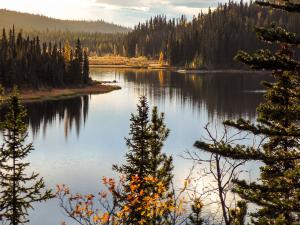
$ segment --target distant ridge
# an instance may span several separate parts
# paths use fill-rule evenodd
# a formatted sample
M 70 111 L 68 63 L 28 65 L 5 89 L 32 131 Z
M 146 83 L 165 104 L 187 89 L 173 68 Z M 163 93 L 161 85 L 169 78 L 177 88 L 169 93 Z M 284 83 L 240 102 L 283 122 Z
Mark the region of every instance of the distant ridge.
M 77 32 L 104 33 L 124 33 L 129 31 L 129 29 L 112 23 L 108 23 L 101 20 L 97 21 L 64 20 L 51 18 L 49 17 L 27 13 L 18 12 L 5 9 L 0 9 L 0 28 L 5 28 L 10 29 L 14 24 L 17 30 L 22 29 L 26 31 L 44 31 L 49 30 Z

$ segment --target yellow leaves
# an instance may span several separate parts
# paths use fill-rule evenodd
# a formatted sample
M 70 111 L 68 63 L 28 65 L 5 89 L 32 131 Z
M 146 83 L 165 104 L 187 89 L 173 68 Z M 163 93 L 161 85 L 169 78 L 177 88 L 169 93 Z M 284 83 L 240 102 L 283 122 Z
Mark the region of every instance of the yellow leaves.
M 142 178 L 134 175 L 128 183 L 124 178 L 117 185 L 115 179 L 103 177 L 102 182 L 108 190 L 108 193 L 100 191 L 98 197 L 100 202 L 105 202 L 110 201 L 106 198 L 110 193 L 114 199 L 122 199 L 122 205 L 115 210 L 113 215 L 107 212 L 101 213 L 100 209 L 94 209 L 95 196 L 93 194 L 79 195 L 81 194 L 72 195 L 67 187 L 63 185 L 57 187 L 58 196 L 67 199 L 67 205 L 71 207 L 69 213 L 69 215 L 82 220 L 91 221 L 93 225 L 105 225 L 109 224 L 114 225 L 126 224 L 133 212 L 141 215 L 140 221 L 137 221 L 137 224 L 148 224 L 155 217 L 164 215 L 168 212 L 179 210 L 175 205 L 171 195 L 170 195 L 164 182 L 150 176 Z M 125 187 L 130 187 L 124 192 Z
M 134 175 L 129 183 L 129 192 L 123 197 L 127 200 L 119 212 L 118 217 L 121 220 L 126 221 L 132 211 L 142 216 L 138 224 L 146 224 L 156 216 L 160 216 L 175 209 L 173 202 L 171 198 L 167 192 L 167 189 L 162 181 L 159 181 L 157 178 L 149 176 L 148 177 L 140 178 Z
M 72 50 L 70 45 L 68 41 L 69 40 L 67 40 L 64 46 L 64 59 L 68 62 L 72 61 L 71 60 L 71 50 Z
M 204 206 L 202 202 L 198 202 L 195 206 L 196 206 L 196 208 L 200 209 L 204 207 L 202 206 Z
M 162 51 L 160 53 L 159 59 L 159 63 L 162 67 L 164 64 L 164 55 Z
M 93 222 L 98 222 L 102 219 L 97 215 L 94 215 L 93 218 Z
M 109 214 L 108 213 L 104 213 L 101 219 L 102 224 L 103 223 L 107 223 L 109 220 Z

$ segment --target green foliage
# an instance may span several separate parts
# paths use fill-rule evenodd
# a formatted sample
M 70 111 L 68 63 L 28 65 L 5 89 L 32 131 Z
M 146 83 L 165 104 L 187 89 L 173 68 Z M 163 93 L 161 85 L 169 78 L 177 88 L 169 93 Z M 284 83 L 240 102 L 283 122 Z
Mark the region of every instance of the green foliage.
M 71 47 L 75 48 L 78 37 L 81 41 L 83 48 L 87 51 L 88 55 L 92 56 L 96 55 L 101 56 L 114 53 L 114 51 L 119 54 L 125 56 L 126 54 L 126 50 L 124 44 L 124 39 L 126 35 L 125 33 L 100 33 L 78 32 L 72 32 L 67 30 L 61 31 L 54 30 L 46 31 L 32 31 L 24 30 L 23 33 L 26 37 L 27 35 L 31 38 L 35 38 L 33 37 L 39 36 L 41 41 L 47 43 L 51 42 L 52 43 L 58 43 L 60 42 L 65 43 L 68 41 Z
M 126 139 L 126 143 L 129 149 L 128 153 L 126 155 L 126 163 L 119 167 L 114 165 L 114 169 L 124 175 L 128 185 L 133 177 L 148 177 L 150 176 L 160 181 L 167 189 L 169 188 L 173 177 L 172 172 L 173 168 L 172 161 L 172 157 L 169 157 L 162 153 L 162 148 L 165 140 L 167 139 L 169 132 L 164 123 L 164 114 L 159 115 L 156 107 L 153 108 L 152 116 L 150 122 L 149 115 L 149 108 L 146 97 L 142 96 L 137 107 L 137 115 L 132 114 L 131 117 L 130 134 L 129 132 L 130 137 Z M 141 221 L 145 215 L 139 214 L 136 210 L 132 209 L 130 214 L 128 215 L 129 221 Z M 145 191 L 151 193 L 155 193 L 155 190 L 149 185 L 144 186 L 143 183 L 138 186 L 139 191 Z M 148 217 L 147 219 L 148 223 L 156 224 L 165 219 L 158 215 L 154 215 L 150 222 Z M 125 186 L 125 195 L 130 192 L 130 185 Z M 163 198 L 170 196 L 159 196 Z M 123 198 L 123 202 L 127 202 Z
M 201 12 L 190 21 L 184 16 L 177 19 L 167 20 L 165 16 L 157 16 L 143 23 L 137 25 L 134 30 L 129 32 L 125 39 L 127 54 L 134 57 L 136 46 L 138 46 L 140 55 L 159 59 L 159 55 L 161 50 L 170 64 L 177 66 L 186 66 L 192 68 L 222 69 L 245 68 L 242 64 L 234 61 L 233 58 L 238 50 L 242 49 L 247 52 L 266 46 L 266 44 L 259 42 L 253 32 L 253 27 L 263 27 L 275 20 L 281 27 L 287 27 L 294 32 L 300 32 L 300 27 L 298 22 L 300 19 L 300 15 L 288 15 L 288 13 L 277 10 L 271 12 L 267 9 L 259 7 L 251 2 L 249 3 L 233 1 L 223 4 L 219 4 L 216 10 L 211 10 L 206 14 Z M 280 35 L 289 36 L 289 39 L 294 39 L 294 44 L 297 40 L 288 34 L 284 34 L 282 29 L 275 29 L 267 36 Z M 262 29 L 257 28 L 257 32 L 262 32 Z
M 299 178 L 300 166 L 299 120 L 300 108 L 299 70 L 300 66 L 299 61 L 293 57 L 293 53 L 298 44 L 298 39 L 296 35 L 272 24 L 270 27 L 256 29 L 260 39 L 268 43 L 279 44 L 276 50 L 263 49 L 251 54 L 244 52 L 239 52 L 236 58 L 252 68 L 262 70 L 271 70 L 275 81 L 273 83 L 265 82 L 263 83 L 267 90 L 265 97 L 265 102 L 260 105 L 257 110 L 258 114 L 257 123 L 252 123 L 243 119 L 236 121 L 226 121 L 225 124 L 239 130 L 249 132 L 256 136 L 262 142 L 257 146 L 227 145 L 215 148 L 208 144 L 203 142 L 198 144 L 203 150 L 219 154 L 235 159 L 254 160 L 258 160 L 264 163 L 261 169 L 259 181 L 249 183 L 244 180 L 234 180 L 235 185 L 234 192 L 238 193 L 243 199 L 260 207 L 257 212 L 251 214 L 253 223 L 262 225 L 269 224 L 299 224 L 300 218 L 300 182 Z M 279 6 L 274 8 L 280 8 L 285 9 L 284 4 L 285 1 L 278 1 Z M 289 4 L 287 11 L 297 11 L 291 9 Z M 275 6 L 265 2 L 263 5 Z
M 78 38 L 74 55 L 72 52 L 69 48 L 67 42 L 65 50 L 60 42 L 59 45 L 50 43 L 48 45 L 45 43 L 40 43 L 39 37 L 35 37 L 31 41 L 28 36 L 25 40 L 20 31 L 16 38 L 14 26 L 13 29 L 9 31 L 9 36 L 7 37 L 5 29 L 3 30 L 0 48 L 0 83 L 7 88 L 11 88 L 15 85 L 22 88 L 57 87 L 61 87 L 75 85 L 77 86 L 83 84 L 83 53 L 80 41 Z M 85 64 L 85 81 L 88 79 L 88 64 Z
M 3 125 L 4 139 L 4 143 L 1 148 L 0 157 L 0 187 L 1 185 L 0 194 L 0 214 L 3 221 L 6 221 L 10 224 L 15 225 L 27 223 L 29 222 L 28 217 L 28 210 L 33 208 L 32 204 L 36 202 L 46 201 L 48 199 L 52 198 L 51 190 L 45 190 L 45 185 L 43 180 L 37 173 L 27 174 L 30 163 L 25 161 L 27 156 L 33 149 L 32 144 L 27 144 L 26 140 L 28 136 L 27 131 L 27 127 L 24 122 L 26 112 L 24 108 L 20 103 L 19 96 L 15 92 L 10 98 L 8 102 L 9 106 L 9 110 L 6 116 L 6 119 Z
M 260 1 L 257 1 L 257 5 L 258 4 L 262 6 L 266 6 L 271 7 L 277 9 L 281 9 L 290 12 L 298 12 L 300 11 L 300 7 L 299 3 L 296 2 L 298 1 L 285 0 L 273 1 L 264 0 Z
M 84 84 L 88 84 L 90 80 L 89 73 L 89 61 L 86 51 L 84 51 L 83 60 L 83 82 Z

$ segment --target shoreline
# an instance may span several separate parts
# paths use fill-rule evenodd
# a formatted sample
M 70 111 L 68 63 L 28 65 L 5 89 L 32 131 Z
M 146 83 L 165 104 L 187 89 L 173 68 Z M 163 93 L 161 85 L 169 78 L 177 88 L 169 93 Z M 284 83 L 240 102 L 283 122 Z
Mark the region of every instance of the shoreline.
M 89 58 L 89 64 L 90 68 L 94 68 L 95 69 L 99 68 L 122 69 L 135 69 L 158 70 L 163 70 L 185 74 L 193 74 L 216 73 L 266 73 L 269 71 L 257 71 L 248 69 L 227 69 L 229 68 L 221 69 L 198 69 L 188 68 L 177 66 L 171 66 L 166 63 L 165 62 L 161 64 L 158 60 L 149 59 L 145 57 L 130 58 L 121 56 L 95 56 Z
M 96 94 L 102 94 L 111 92 L 116 90 L 120 90 L 121 88 L 120 86 L 114 85 L 109 85 L 103 84 L 99 82 L 94 82 L 92 85 L 81 87 L 57 88 L 33 90 L 32 89 L 24 90 L 19 90 L 20 99 L 24 102 L 32 102 L 39 101 L 56 100 L 70 98 L 78 96 Z M 9 97 L 9 93 L 3 96 L 3 100 L 7 100 Z
M 96 68 L 103 69 L 107 68 L 112 69 L 137 69 L 156 70 L 163 70 L 175 72 L 183 74 L 196 74 L 215 73 L 267 73 L 270 71 L 257 71 L 253 70 L 237 69 L 211 69 L 213 70 L 205 69 L 202 70 L 200 69 L 193 70 L 195 69 L 186 69 L 179 67 L 156 66 L 138 66 L 122 65 L 106 64 L 108 65 L 98 64 L 90 64 L 90 68 L 98 69 Z

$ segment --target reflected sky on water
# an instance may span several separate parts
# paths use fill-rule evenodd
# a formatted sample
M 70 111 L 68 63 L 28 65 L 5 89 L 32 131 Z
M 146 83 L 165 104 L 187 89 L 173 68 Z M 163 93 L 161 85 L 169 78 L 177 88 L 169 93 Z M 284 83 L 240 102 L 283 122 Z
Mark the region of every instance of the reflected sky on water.
M 178 156 L 187 150 L 193 150 L 193 144 L 204 132 L 203 128 L 208 122 L 214 125 L 217 129 L 221 127 L 222 120 L 244 117 L 254 121 L 256 114 L 256 107 L 263 99 L 263 91 L 260 84 L 260 80 L 271 80 L 270 76 L 265 74 L 241 73 L 223 73 L 183 74 L 166 71 L 132 70 L 113 69 L 90 69 L 93 79 L 101 81 L 109 81 L 116 80 L 122 89 L 107 94 L 77 97 L 63 100 L 40 102 L 26 104 L 30 134 L 36 150 L 32 152 L 29 158 L 32 169 L 38 171 L 45 179 L 47 186 L 55 188 L 56 184 L 68 184 L 74 192 L 87 193 L 98 193 L 101 188 L 101 180 L 102 176 L 113 177 L 117 175 L 111 170 L 112 164 L 121 163 L 127 150 L 124 139 L 129 132 L 130 114 L 136 110 L 137 101 L 139 96 L 145 94 L 148 98 L 150 106 L 158 106 L 160 111 L 165 112 L 166 122 L 171 131 L 170 135 L 165 144 L 164 151 L 174 156 L 175 173 L 176 183 L 180 184 L 187 174 L 192 164 Z M 59 208 L 57 200 L 52 200 L 46 203 L 36 204 L 36 210 L 31 213 L 31 225 L 51 225 L 60 224 L 62 220 L 68 221 Z

